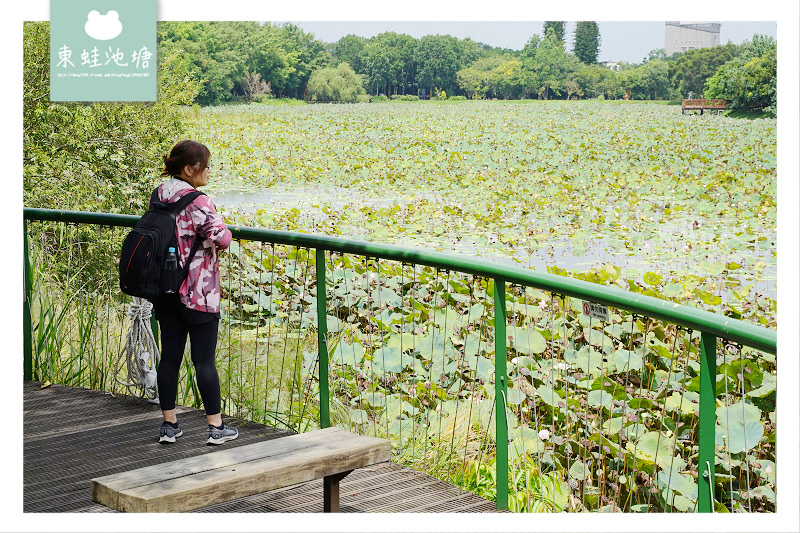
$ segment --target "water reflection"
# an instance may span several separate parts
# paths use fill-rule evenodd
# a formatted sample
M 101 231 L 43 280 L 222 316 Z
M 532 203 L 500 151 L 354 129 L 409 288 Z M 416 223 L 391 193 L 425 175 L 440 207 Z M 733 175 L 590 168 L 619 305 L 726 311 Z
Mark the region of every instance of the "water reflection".
M 478 258 L 501 264 L 525 267 L 543 271 L 549 266 L 557 266 L 563 269 L 585 271 L 609 262 L 622 268 L 625 279 L 642 281 L 644 273 L 654 270 L 666 275 L 693 274 L 703 278 L 710 275 L 699 266 L 704 261 L 736 262 L 745 267 L 762 260 L 766 265 L 760 273 L 743 274 L 743 270 L 730 272 L 724 281 L 719 275 L 723 299 L 727 299 L 726 285 L 733 288 L 752 285 L 752 292 L 776 299 L 777 261 L 772 247 L 763 250 L 753 246 L 745 252 L 732 252 L 723 257 L 704 256 L 701 251 L 688 254 L 676 253 L 675 246 L 683 246 L 683 240 L 675 238 L 685 228 L 697 229 L 692 220 L 673 220 L 659 227 L 655 235 L 647 239 L 632 236 L 633 242 L 623 242 L 630 236 L 611 235 L 589 240 L 578 247 L 570 238 L 550 240 L 546 243 L 505 244 L 498 237 L 474 236 L 446 230 L 439 236 L 400 233 L 386 237 L 386 243 L 420 248 Z M 432 204 L 445 204 L 445 199 L 437 193 L 393 194 L 365 194 L 361 191 L 325 185 L 317 187 L 301 187 L 290 190 L 283 188 L 262 188 L 218 189 L 209 186 L 207 191 L 221 212 L 253 213 L 260 210 L 273 215 L 296 207 L 302 214 L 300 218 L 310 226 L 329 219 L 322 209 L 338 210 L 348 205 L 376 209 L 425 201 Z M 370 231 L 361 225 L 339 226 L 343 236 L 359 240 L 368 238 Z M 658 242 L 673 249 L 672 257 L 657 253 L 654 249 Z M 773 244 L 776 235 L 766 236 Z M 728 238 L 724 232 L 720 237 Z

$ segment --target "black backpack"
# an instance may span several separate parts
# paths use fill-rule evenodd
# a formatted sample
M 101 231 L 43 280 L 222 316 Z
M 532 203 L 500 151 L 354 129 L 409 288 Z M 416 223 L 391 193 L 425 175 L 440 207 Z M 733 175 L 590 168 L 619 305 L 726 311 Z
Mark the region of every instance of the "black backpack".
M 149 208 L 125 238 L 120 256 L 119 268 L 120 286 L 121 291 L 132 296 L 150 299 L 154 299 L 165 293 L 176 293 L 188 273 L 188 268 L 202 241 L 199 237 L 195 239 L 188 258 L 182 269 L 175 261 L 168 265 L 168 247 L 174 247 L 177 257 L 176 216 L 203 192 L 192 191 L 173 203 L 166 203 L 159 200 L 157 187 L 152 194 Z

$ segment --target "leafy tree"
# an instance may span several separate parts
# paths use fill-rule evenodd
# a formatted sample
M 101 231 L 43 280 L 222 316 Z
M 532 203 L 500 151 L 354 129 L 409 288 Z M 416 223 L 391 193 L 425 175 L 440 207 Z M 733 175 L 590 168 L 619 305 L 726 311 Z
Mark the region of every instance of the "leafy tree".
M 526 43 L 519 55 L 524 62 L 529 62 L 533 60 L 540 44 L 541 44 L 542 38 L 538 34 L 534 34 Z
M 419 40 L 414 53 L 414 61 L 417 66 L 417 85 L 421 88 L 427 88 L 430 94 L 434 94 L 433 88 L 438 87 L 451 94 L 456 94 L 457 85 L 456 74 L 461 68 L 461 59 L 460 54 L 461 48 L 457 39 L 449 35 L 426 35 Z
M 192 69 L 196 76 L 204 82 L 197 99 L 201 105 L 212 105 L 233 99 L 234 88 L 247 72 L 261 70 L 248 67 L 243 50 L 235 50 L 234 45 L 243 43 L 248 35 L 257 30 L 259 23 L 218 22 L 180 23 L 160 22 L 158 28 L 159 56 L 167 56 L 173 53 L 179 53 L 186 57 L 193 65 Z M 271 81 L 263 72 L 261 78 Z
M 409 92 L 412 84 L 415 66 L 414 59 L 414 52 L 416 45 L 416 40 L 408 35 L 391 32 L 384 32 L 368 40 L 364 46 L 361 61 L 364 66 L 363 73 L 367 75 L 370 87 L 375 89 L 375 93 L 393 94 L 398 91 L 403 94 Z
M 597 97 L 605 92 L 603 88 L 605 80 L 612 78 L 616 78 L 616 74 L 608 69 L 598 65 L 584 65 L 578 71 L 575 76 L 575 81 L 578 87 L 578 91 L 587 97 Z
M 310 100 L 323 101 L 332 101 L 346 103 L 354 103 L 359 95 L 365 93 L 362 79 L 346 62 L 342 62 L 336 67 L 328 67 L 314 71 L 309 78 L 307 96 Z
M 564 91 L 566 81 L 573 78 L 580 68 L 580 63 L 575 56 L 567 53 L 553 31 L 549 30 L 544 40 L 540 42 L 532 58 L 528 55 L 527 66 L 530 71 L 527 85 L 537 92 L 544 99 L 559 95 Z
M 565 42 L 566 21 L 545 21 L 542 30 L 542 34 L 545 38 L 547 36 L 549 31 L 552 31 L 555 37 L 563 46 Z
M 670 85 L 669 81 L 667 61 L 662 59 L 655 59 L 644 64 L 634 69 L 621 72 L 620 74 L 623 90 L 630 90 L 632 99 L 640 100 L 661 99 L 665 99 L 670 97 Z
M 328 66 L 328 57 L 323 43 L 315 39 L 313 34 L 304 31 L 294 24 L 288 23 L 281 27 L 281 44 L 287 54 L 297 58 L 297 62 L 289 73 L 284 86 L 279 87 L 279 96 L 291 95 L 295 98 L 301 98 L 311 73 L 315 70 Z
M 727 62 L 711 77 L 705 82 L 705 98 L 724 98 L 732 109 L 745 109 L 752 108 L 761 109 L 775 116 L 777 109 L 777 43 L 769 36 L 755 35 L 752 41 L 743 44 L 739 56 Z
M 663 59 L 661 60 L 667 59 L 666 52 L 665 54 L 665 49 L 661 48 L 662 49 L 654 49 L 649 52 L 647 57 L 643 58 L 642 64 L 644 64 L 650 61 L 658 59 Z
M 593 21 L 579 21 L 576 25 L 574 39 L 573 53 L 582 63 L 590 65 L 596 64 L 601 40 L 597 23 Z
M 340 39 L 334 46 L 334 60 L 337 62 L 345 62 L 349 64 L 356 73 L 364 73 L 364 68 L 362 64 L 363 51 L 367 41 L 365 38 L 351 34 L 348 34 Z
M 489 52 L 485 47 L 486 46 L 478 43 L 469 38 L 464 39 L 459 41 L 460 51 L 460 65 L 467 65 L 483 57 L 487 56 Z
M 282 96 L 290 87 L 290 78 L 295 72 L 301 59 L 299 52 L 287 50 L 282 28 L 268 24 L 264 24 L 247 34 L 246 40 L 243 44 L 246 59 L 245 66 L 245 72 L 257 72 L 265 82 L 269 84 L 272 92 Z M 221 43 L 222 46 L 228 46 L 232 43 Z
M 528 79 L 527 73 L 524 69 L 522 61 L 518 58 L 510 57 L 494 70 L 493 84 L 496 88 L 496 92 L 498 96 L 504 99 L 519 99 L 523 98 L 527 95 L 528 89 L 527 83 Z
M 609 70 L 609 76 L 601 76 L 596 86 L 595 91 L 599 98 L 600 93 L 607 99 L 615 100 L 623 98 L 625 91 L 625 82 L 623 79 L 624 73 L 629 71 L 624 71 L 620 73 L 616 73 Z
M 669 75 L 673 89 L 682 97 L 688 97 L 689 91 L 698 97 L 703 96 L 705 81 L 717 71 L 720 66 L 736 57 L 739 51 L 739 47 L 731 43 L 713 47 L 689 50 L 674 59 L 668 62 Z
M 165 56 L 178 49 L 193 63 L 193 70 L 204 83 L 197 100 L 201 105 L 214 105 L 235 99 L 245 93 L 245 76 L 250 73 L 257 72 L 277 96 L 301 96 L 311 71 L 328 65 L 328 53 L 324 44 L 292 24 L 277 26 L 255 22 L 222 22 L 215 21 L 190 23 L 159 22 L 159 54 Z
M 389 50 L 385 43 L 375 39 L 370 39 L 364 47 L 363 54 L 363 59 L 364 71 L 367 77 L 371 93 L 377 94 L 381 92 L 388 93 L 391 75 L 390 70 L 391 59 Z
M 457 83 L 467 96 L 471 98 L 476 95 L 480 99 L 497 96 L 497 76 L 496 71 L 505 61 L 503 56 L 499 54 L 492 54 L 475 61 L 467 67 L 457 72 Z
M 159 59 L 157 79 L 158 87 L 157 101 L 152 103 L 94 103 L 90 104 L 51 102 L 49 98 L 49 22 L 25 22 L 23 29 L 24 34 L 23 143 L 23 177 L 24 205 L 33 207 L 129 213 L 141 213 L 144 209 L 163 162 L 161 158 L 180 137 L 183 131 L 180 113 L 177 106 L 190 104 L 200 89 L 200 83 L 193 77 L 191 63 L 177 52 Z

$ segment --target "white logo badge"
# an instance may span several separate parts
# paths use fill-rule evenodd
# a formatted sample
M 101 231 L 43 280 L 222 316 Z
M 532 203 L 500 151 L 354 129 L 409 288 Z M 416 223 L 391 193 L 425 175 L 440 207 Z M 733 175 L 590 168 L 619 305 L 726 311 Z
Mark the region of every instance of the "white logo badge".
M 110 10 L 106 15 L 101 15 L 97 10 L 91 10 L 88 14 L 84 29 L 87 35 L 96 40 L 110 40 L 115 38 L 121 34 L 123 28 L 119 18 L 118 12 L 114 10 Z

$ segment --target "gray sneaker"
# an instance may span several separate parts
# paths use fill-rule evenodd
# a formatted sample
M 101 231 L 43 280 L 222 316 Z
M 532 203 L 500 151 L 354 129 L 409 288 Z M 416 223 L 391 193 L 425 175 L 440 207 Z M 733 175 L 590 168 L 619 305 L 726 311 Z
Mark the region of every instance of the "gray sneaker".
M 208 436 L 207 445 L 219 445 L 225 442 L 236 439 L 239 436 L 238 429 L 227 425 L 223 422 L 221 429 L 210 425 L 207 428 L 207 434 Z
M 173 427 L 169 424 L 167 422 L 163 422 L 160 428 L 160 434 L 159 443 L 174 443 L 178 437 L 180 437 L 183 433 L 179 426 L 177 427 Z

